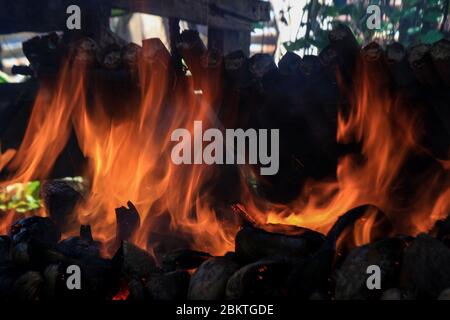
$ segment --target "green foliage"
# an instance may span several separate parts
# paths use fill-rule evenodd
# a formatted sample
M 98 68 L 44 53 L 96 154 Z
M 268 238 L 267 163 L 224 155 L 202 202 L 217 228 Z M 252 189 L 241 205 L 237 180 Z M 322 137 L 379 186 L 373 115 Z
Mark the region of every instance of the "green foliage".
M 40 186 L 40 181 L 32 181 L 34 182 L 22 183 L 17 183 L 4 188 L 0 190 L 0 210 L 4 211 L 9 210 L 14 210 L 18 212 L 25 212 L 41 208 L 41 201 L 39 196 Z
M 8 81 L 6 77 L 6 76 L 3 75 L 1 71 L 0 74 L 0 84 L 4 83 L 8 83 Z
M 393 6 L 394 1 L 369 0 L 352 2 L 339 7 L 324 4 L 325 1 L 315 0 L 310 0 L 303 9 L 303 16 L 307 17 L 307 21 L 302 23 L 301 27 L 306 27 L 307 34 L 293 42 L 284 43 L 284 47 L 288 50 L 297 50 L 306 49 L 312 46 L 321 50 L 327 43 L 327 31 L 337 22 L 346 23 L 353 31 L 361 44 L 368 43 L 375 40 L 383 44 L 394 41 L 398 41 L 407 46 L 420 42 L 431 43 L 439 40 L 444 36 L 440 30 L 441 25 L 444 15 L 448 15 L 448 2 L 444 0 L 403 0 L 401 5 Z M 382 19 L 380 30 L 369 30 L 366 23 L 368 18 L 367 7 L 372 4 L 379 5 L 381 9 Z

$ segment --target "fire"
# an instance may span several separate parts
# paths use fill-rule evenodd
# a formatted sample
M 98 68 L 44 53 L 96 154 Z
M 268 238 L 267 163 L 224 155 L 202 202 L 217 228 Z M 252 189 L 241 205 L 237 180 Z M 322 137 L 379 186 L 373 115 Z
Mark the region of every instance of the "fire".
M 17 152 L 9 150 L 0 155 L 0 170 L 6 166 L 14 175 L 0 185 L 46 178 L 65 145 L 73 128 L 82 151 L 87 160 L 85 176 L 89 182 L 90 192 L 87 198 L 77 209 L 79 224 L 91 224 L 95 238 L 109 244 L 114 242 L 116 224 L 114 210 L 131 200 L 141 215 L 141 226 L 132 241 L 150 251 L 158 243 L 149 243 L 149 234 L 186 237 L 194 248 L 219 255 L 234 249 L 234 236 L 239 227 L 236 222 L 220 220 L 207 184 L 217 175 L 217 167 L 205 165 L 177 166 L 170 160 L 170 135 L 176 128 L 188 128 L 193 133 L 193 122 L 199 120 L 210 126 L 220 127 L 215 116 L 218 82 L 201 81 L 203 94 L 199 95 L 192 81 L 179 82 L 167 59 L 166 49 L 154 40 L 155 48 L 142 56 L 137 71 L 139 87 L 116 88 L 113 82 L 106 84 L 75 61 L 65 64 L 57 81 L 43 84 L 38 94 L 23 142 Z M 449 162 L 441 161 L 434 171 L 421 176 L 411 199 L 403 199 L 399 195 L 404 182 L 401 175 L 403 168 L 411 155 L 425 154 L 426 150 L 420 147 L 421 131 L 420 115 L 405 104 L 405 98 L 388 90 L 386 85 L 371 74 L 370 65 L 361 62 L 349 110 L 339 112 L 337 137 L 339 143 L 359 142 L 362 146 L 360 155 L 344 155 L 339 160 L 335 181 L 308 181 L 296 200 L 288 204 L 274 204 L 257 197 L 249 189 L 247 182 L 249 172 L 243 167 L 241 208 L 256 222 L 290 224 L 327 232 L 340 215 L 357 206 L 369 203 L 382 209 L 396 225 L 397 231 L 413 234 L 429 229 L 436 220 L 444 217 L 450 210 Z M 354 243 L 360 245 L 369 242 L 377 225 L 376 213 L 368 212 L 354 227 Z M 75 234 L 79 227 L 74 225 L 70 233 Z
M 340 110 L 338 118 L 337 141 L 341 143 L 358 142 L 362 144 L 361 155 L 345 155 L 339 159 L 337 170 L 337 179 L 333 181 L 308 181 L 298 199 L 286 205 L 273 204 L 258 198 L 247 191 L 242 202 L 250 212 L 264 222 L 290 224 L 309 228 L 322 232 L 327 232 L 339 216 L 352 208 L 369 203 L 375 205 L 386 213 L 395 225 L 395 232 L 400 233 L 415 234 L 429 230 L 436 220 L 445 218 L 450 211 L 450 185 L 448 161 L 436 161 L 437 165 L 434 170 L 420 176 L 420 184 L 414 186 L 414 190 L 408 194 L 411 199 L 402 199 L 401 190 L 406 181 L 402 180 L 401 173 L 411 156 L 429 154 L 420 144 L 422 125 L 419 120 L 421 115 L 407 104 L 406 100 L 402 95 L 390 92 L 387 84 L 377 77 L 369 62 L 360 61 L 358 76 L 355 80 L 354 94 L 349 111 Z M 353 237 L 355 245 L 362 245 L 371 241 L 371 235 L 377 227 L 375 212 L 369 212 L 355 225 Z

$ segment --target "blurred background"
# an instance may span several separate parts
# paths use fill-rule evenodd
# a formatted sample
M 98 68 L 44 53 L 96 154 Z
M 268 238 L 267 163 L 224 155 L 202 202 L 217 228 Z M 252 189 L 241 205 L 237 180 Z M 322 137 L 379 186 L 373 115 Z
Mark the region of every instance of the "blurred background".
M 327 44 L 326 32 L 338 21 L 348 24 L 362 44 L 375 40 L 383 44 L 398 41 L 408 47 L 417 42 L 435 42 L 450 32 L 450 25 L 448 17 L 450 0 L 302 0 L 270 0 L 270 20 L 252 24 L 250 48 L 250 54 L 261 53 L 273 54 L 277 62 L 286 51 L 294 51 L 300 55 L 316 53 Z M 110 21 L 110 28 L 125 40 L 139 44 L 144 38 L 158 37 L 169 47 L 169 27 L 168 18 L 142 13 L 132 13 L 119 9 L 112 9 Z M 10 74 L 13 65 L 27 65 L 28 61 L 23 55 L 21 45 L 23 41 L 36 35 L 38 33 L 27 32 L 0 34 L 0 82 L 23 82 L 24 76 Z M 372 4 L 380 5 L 382 17 L 381 30 L 368 30 L 366 26 L 367 14 L 367 7 Z M 208 40 L 208 27 L 181 21 L 181 29 L 195 29 L 199 31 L 205 44 Z

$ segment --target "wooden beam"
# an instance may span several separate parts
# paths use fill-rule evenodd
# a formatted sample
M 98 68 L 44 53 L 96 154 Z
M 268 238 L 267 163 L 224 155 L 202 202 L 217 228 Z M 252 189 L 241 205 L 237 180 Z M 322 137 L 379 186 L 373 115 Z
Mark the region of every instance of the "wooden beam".
M 241 50 L 248 56 L 250 55 L 251 34 L 250 31 L 244 30 L 228 30 L 224 29 L 208 28 L 208 47 L 217 49 L 224 53 L 225 55 L 234 51 Z
M 0 34 L 28 31 L 37 32 L 46 32 L 58 30 L 64 31 L 67 17 L 66 8 L 72 4 L 78 4 L 81 8 L 83 31 L 90 32 L 94 24 L 104 23 L 104 17 L 96 18 L 101 10 L 103 15 L 107 14 L 107 8 L 111 7 L 133 12 L 147 13 L 170 18 L 177 18 L 194 23 L 201 24 L 220 29 L 245 30 L 250 30 L 254 22 L 270 20 L 270 3 L 257 0 L 51 0 L 35 0 L 31 1 L 25 0 L 0 0 Z
M 250 30 L 253 23 L 260 21 L 266 21 L 270 20 L 270 3 L 257 0 L 155 0 L 110 0 L 111 6 L 115 8 L 123 9 L 128 11 L 146 13 L 172 18 L 177 18 L 191 22 L 221 29 L 246 30 Z

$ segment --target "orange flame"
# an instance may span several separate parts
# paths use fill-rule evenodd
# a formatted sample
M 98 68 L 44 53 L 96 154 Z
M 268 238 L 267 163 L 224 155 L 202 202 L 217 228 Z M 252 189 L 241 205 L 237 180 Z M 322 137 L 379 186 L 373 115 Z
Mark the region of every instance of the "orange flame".
M 448 162 L 442 161 L 433 171 L 421 176 L 421 186 L 416 187 L 413 197 L 407 202 L 396 196 L 397 189 L 401 187 L 400 173 L 410 155 L 427 153 L 419 144 L 422 127 L 417 112 L 413 112 L 402 95 L 390 92 L 383 80 L 375 77 L 371 65 L 362 61 L 359 66 L 359 77 L 355 78 L 354 99 L 347 113 L 341 111 L 338 116 L 337 141 L 341 143 L 362 142 L 362 155 L 358 157 L 354 155 L 347 155 L 340 158 L 337 169 L 337 179 L 333 181 L 310 181 L 306 183 L 300 196 L 288 205 L 273 204 L 256 197 L 247 190 L 241 200 L 248 210 L 262 222 L 290 224 L 306 227 L 326 233 L 339 216 L 352 208 L 369 203 L 377 206 L 389 215 L 396 225 L 395 231 L 415 234 L 429 230 L 436 220 L 446 217 L 450 211 L 450 183 Z M 356 245 L 362 245 L 370 241 L 375 222 L 376 214 L 368 212 L 354 227 L 354 241 Z
M 77 209 L 79 222 L 92 225 L 96 239 L 112 244 L 116 226 L 114 210 L 131 200 L 140 213 L 143 224 L 133 240 L 141 247 L 151 249 L 156 243 L 147 243 L 150 232 L 165 232 L 186 234 L 194 248 L 216 254 L 221 254 L 233 249 L 237 224 L 219 220 L 207 187 L 215 175 L 215 167 L 206 165 L 178 166 L 173 164 L 170 158 L 170 135 L 175 128 L 186 128 L 192 132 L 194 120 L 202 120 L 204 125 L 219 126 L 214 117 L 214 103 L 219 85 L 214 82 L 214 88 L 206 88 L 201 96 L 195 94 L 192 82 L 176 82 L 168 64 L 151 64 L 141 61 L 139 68 L 139 103 L 132 99 L 125 106 L 122 99 L 106 99 L 102 92 L 118 95 L 114 86 L 108 87 L 98 83 L 80 66 L 68 64 L 63 68 L 55 91 L 43 84 L 38 94 L 23 142 L 16 155 L 11 150 L 0 156 L 0 170 L 9 162 L 8 168 L 16 173 L 1 185 L 46 178 L 67 140 L 73 125 L 80 148 L 88 160 L 85 176 L 90 180 L 90 195 Z M 390 92 L 380 80 L 371 76 L 370 67 L 363 62 L 360 67 L 360 77 L 355 79 L 355 95 L 348 112 L 340 112 L 338 119 L 337 142 L 362 142 L 361 156 L 345 155 L 339 159 L 336 181 L 308 181 L 297 199 L 286 205 L 270 203 L 253 195 L 246 182 L 247 170 L 243 170 L 242 204 L 249 215 L 257 222 L 290 224 L 327 232 L 339 215 L 357 206 L 370 203 L 379 207 L 394 220 L 400 220 L 398 231 L 414 234 L 429 229 L 434 221 L 448 214 L 450 207 L 449 165 L 445 160 L 422 179 L 412 199 L 406 202 L 395 196 L 400 183 L 402 168 L 410 155 L 425 152 L 419 145 L 421 126 L 418 113 L 412 112 L 401 95 Z M 368 212 L 354 228 L 354 240 L 357 245 L 367 243 L 375 226 L 375 213 Z M 169 230 L 161 230 L 161 217 L 169 217 Z M 137 88 L 126 88 L 123 92 Z M 74 226 L 72 234 L 79 228 Z

